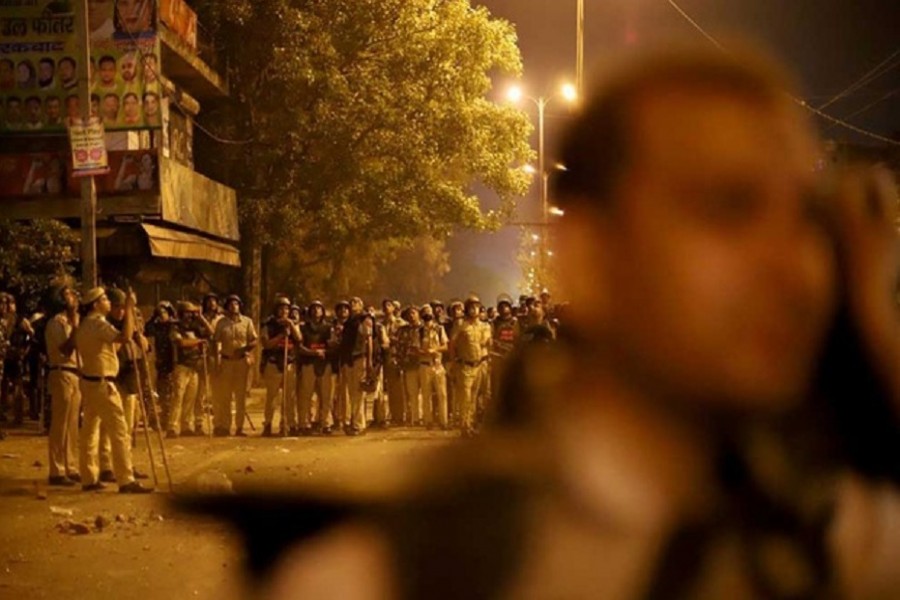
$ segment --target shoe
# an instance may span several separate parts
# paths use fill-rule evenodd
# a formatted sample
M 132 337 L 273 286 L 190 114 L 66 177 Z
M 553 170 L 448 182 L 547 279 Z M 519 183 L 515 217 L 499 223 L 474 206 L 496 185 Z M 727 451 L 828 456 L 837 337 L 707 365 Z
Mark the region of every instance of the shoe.
M 49 476 L 48 479 L 48 485 L 52 486 L 67 487 L 72 487 L 78 484 L 74 481 L 64 476 Z
M 237 429 L 234 434 L 235 437 L 247 437 L 247 434 L 242 431 L 241 429 Z
M 304 437 L 309 437 L 313 435 L 313 429 L 310 427 L 303 427 L 305 428 L 300 428 L 297 433 L 299 436 Z
M 263 430 L 261 434 L 261 437 L 272 437 L 272 432 L 271 425 L 269 424 L 265 424 L 263 428 Z
M 134 468 L 133 471 L 133 477 L 137 480 L 144 480 L 149 478 L 150 477 L 146 474 L 141 472 Z
M 346 435 L 353 437 L 363 434 L 364 430 L 358 429 L 360 428 L 351 427 L 346 430 Z
M 116 478 L 112 470 L 104 470 L 100 472 L 99 481 L 105 483 L 116 483 Z
M 173 430 L 168 430 L 166 433 L 166 438 L 169 439 L 174 439 L 179 437 L 179 434 Z
M 154 492 L 152 488 L 143 487 L 138 481 L 134 481 L 130 483 L 119 487 L 119 493 L 126 494 L 145 494 Z
M 80 474 L 76 473 L 72 473 L 67 475 L 67 478 L 72 481 L 76 483 L 81 483 L 82 480 Z
M 329 427 L 323 427 L 321 430 L 321 434 L 324 435 L 328 436 L 332 435 L 333 431 L 333 427 L 327 426 Z
M 82 491 L 88 492 L 93 491 L 100 491 L 107 488 L 107 486 L 100 482 L 96 482 L 92 484 L 82 485 Z
M 297 427 L 290 427 L 288 431 L 288 436 L 291 437 L 298 437 L 300 434 L 300 429 Z
M 178 434 L 182 437 L 193 437 L 196 435 L 194 431 L 189 429 L 184 429 Z
M 216 437 L 227 437 L 229 434 L 228 430 L 223 428 L 217 427 L 213 429 L 213 436 Z

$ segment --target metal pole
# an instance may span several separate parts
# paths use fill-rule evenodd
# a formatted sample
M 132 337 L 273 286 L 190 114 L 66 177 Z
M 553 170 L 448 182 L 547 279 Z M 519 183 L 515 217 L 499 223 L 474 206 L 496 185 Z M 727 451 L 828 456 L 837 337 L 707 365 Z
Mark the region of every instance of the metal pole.
M 81 177 L 81 261 L 83 286 L 90 288 L 97 286 L 98 276 L 96 232 L 96 218 L 97 200 L 94 176 Z M 88 13 L 88 0 L 83 0 L 77 4 L 76 18 L 77 60 L 78 66 L 77 70 L 80 112 L 83 122 L 87 122 L 91 115 L 89 70 L 90 56 Z
M 577 0 L 577 15 L 576 54 L 576 87 L 579 99 L 583 98 L 584 88 L 584 22 L 584 0 Z
M 544 229 L 541 233 L 539 246 L 540 256 L 539 264 L 540 266 L 539 288 L 543 288 L 546 284 L 547 225 L 549 216 L 548 193 L 548 175 L 545 164 L 545 110 L 548 100 L 544 98 L 538 98 L 539 120 L 539 161 L 541 209 L 542 213 L 541 221 L 545 225 Z

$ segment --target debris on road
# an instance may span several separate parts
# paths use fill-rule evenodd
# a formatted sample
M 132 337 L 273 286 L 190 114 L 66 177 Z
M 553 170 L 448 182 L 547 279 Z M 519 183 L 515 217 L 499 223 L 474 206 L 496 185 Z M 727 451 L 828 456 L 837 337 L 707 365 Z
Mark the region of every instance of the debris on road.
M 200 475 L 197 480 L 197 488 L 199 492 L 212 494 L 227 493 L 233 493 L 233 489 L 232 482 L 224 472 L 216 470 L 212 470 Z
M 51 513 L 56 516 L 63 516 L 68 517 L 74 515 L 74 510 L 70 508 L 65 508 L 57 506 L 52 506 L 52 504 L 49 508 Z
M 110 523 L 109 519 L 108 519 L 102 515 L 97 515 L 94 521 L 94 525 L 97 530 L 101 531 L 109 525 Z
M 252 465 L 247 465 L 244 469 L 244 473 L 247 474 L 253 473 L 256 471 L 255 470 Z

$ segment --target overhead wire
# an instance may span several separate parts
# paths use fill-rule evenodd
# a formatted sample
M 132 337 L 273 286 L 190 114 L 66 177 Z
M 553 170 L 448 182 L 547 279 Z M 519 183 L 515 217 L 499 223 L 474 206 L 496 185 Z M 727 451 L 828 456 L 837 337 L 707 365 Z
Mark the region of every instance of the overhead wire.
M 900 55 L 900 47 L 893 53 L 854 82 L 817 108 L 823 109 L 844 98 L 893 69 L 900 64 L 900 57 L 892 64 L 888 64 L 892 60 Z
M 900 146 L 900 141 L 895 140 L 852 124 L 842 119 L 833 116 L 811 105 L 804 100 L 790 94 L 790 98 L 797 104 L 810 112 L 836 126 L 838 126 L 869 138 L 877 140 L 890 145 Z M 679 6 L 675 0 L 667 0 L 668 4 L 683 17 L 700 33 L 709 41 L 719 49 L 727 52 L 727 50 L 715 37 L 710 34 L 695 20 L 685 11 Z

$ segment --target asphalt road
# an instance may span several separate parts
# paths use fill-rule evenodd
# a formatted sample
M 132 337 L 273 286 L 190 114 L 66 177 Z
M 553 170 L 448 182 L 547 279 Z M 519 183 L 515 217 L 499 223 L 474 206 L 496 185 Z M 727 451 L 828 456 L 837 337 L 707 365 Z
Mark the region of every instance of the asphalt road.
M 153 442 L 160 485 L 155 494 L 139 496 L 117 494 L 115 484 L 102 492 L 86 493 L 77 488 L 47 488 L 47 438 L 30 429 L 14 430 L 0 445 L 0 598 L 152 599 L 211 598 L 226 600 L 242 596 L 241 548 L 233 531 L 220 523 L 181 514 L 172 507 L 155 436 Z M 199 489 L 219 491 L 229 486 L 236 490 L 288 488 L 292 486 L 354 488 L 378 485 L 409 472 L 408 466 L 426 462 L 429 451 L 453 442 L 457 435 L 413 428 L 371 432 L 361 437 L 261 438 L 182 438 L 165 441 L 175 493 L 190 493 Z M 135 465 L 142 471 L 150 473 L 149 457 L 141 431 L 134 451 Z M 255 422 L 259 424 L 262 415 L 251 410 Z

